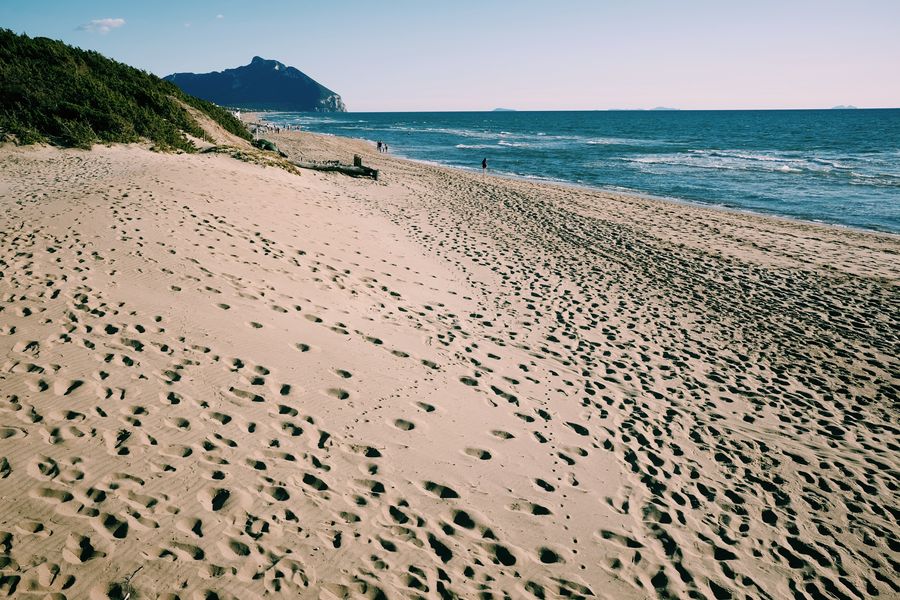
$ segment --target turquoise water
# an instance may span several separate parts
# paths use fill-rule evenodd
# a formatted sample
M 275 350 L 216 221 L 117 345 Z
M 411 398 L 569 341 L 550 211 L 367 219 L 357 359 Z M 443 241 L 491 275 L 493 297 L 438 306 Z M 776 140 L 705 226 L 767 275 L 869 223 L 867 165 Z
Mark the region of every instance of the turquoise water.
M 857 227 L 900 233 L 900 109 L 874 110 L 714 111 L 469 112 L 459 113 L 354 113 L 332 114 L 275 113 L 268 118 L 273 122 L 299 124 L 306 130 L 387 142 L 393 155 L 478 170 L 482 159 L 487 157 L 492 172 L 632 192 Z

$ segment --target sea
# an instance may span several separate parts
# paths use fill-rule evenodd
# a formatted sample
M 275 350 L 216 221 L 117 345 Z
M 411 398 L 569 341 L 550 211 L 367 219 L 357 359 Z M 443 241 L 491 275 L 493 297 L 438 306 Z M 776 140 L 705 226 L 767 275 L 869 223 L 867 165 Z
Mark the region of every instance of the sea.
M 492 174 L 572 184 L 900 234 L 900 109 L 848 109 L 844 110 L 624 111 L 527 111 L 384 113 L 272 113 L 266 118 L 273 123 L 298 125 L 308 131 L 386 142 L 392 155 L 477 171 L 486 157 Z

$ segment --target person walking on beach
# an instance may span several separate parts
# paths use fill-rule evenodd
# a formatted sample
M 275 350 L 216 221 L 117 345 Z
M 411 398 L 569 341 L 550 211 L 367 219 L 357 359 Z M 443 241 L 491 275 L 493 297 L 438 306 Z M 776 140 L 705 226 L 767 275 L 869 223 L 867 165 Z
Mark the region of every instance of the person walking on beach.
M 382 151 L 382 147 L 383 145 L 381 141 L 378 141 L 377 144 L 377 149 L 380 154 Z
M 482 171 L 484 177 L 485 175 L 488 167 L 488 163 L 486 157 L 485 157 L 482 162 Z

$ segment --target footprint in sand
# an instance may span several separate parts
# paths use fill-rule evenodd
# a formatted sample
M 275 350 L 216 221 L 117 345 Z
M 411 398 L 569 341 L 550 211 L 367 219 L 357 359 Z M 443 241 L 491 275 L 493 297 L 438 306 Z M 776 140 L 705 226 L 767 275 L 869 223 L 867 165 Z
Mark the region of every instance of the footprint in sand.
M 223 556 L 228 560 L 237 560 L 250 555 L 250 547 L 246 544 L 235 538 L 229 538 L 218 543 L 218 546 Z
M 187 517 L 183 517 L 178 519 L 175 523 L 177 529 L 182 532 L 199 538 L 203 538 L 203 522 L 199 518 Z
M 429 492 L 442 499 L 455 499 L 460 497 L 458 493 L 452 488 L 430 481 L 425 481 L 422 486 Z
M 491 460 L 492 455 L 489 451 L 481 449 L 475 448 L 465 448 L 465 454 L 483 461 Z
M 564 563 L 564 560 L 559 553 L 548 547 L 540 547 L 537 551 L 537 555 L 540 562 L 546 564 Z
M 522 501 L 524 502 L 516 502 L 508 506 L 509 510 L 520 512 L 525 512 L 537 516 L 551 515 L 552 511 L 544 506 L 529 502 Z
M 80 380 L 56 380 L 53 385 L 54 393 L 59 396 L 68 396 L 84 384 L 84 382 Z
M 74 564 L 80 564 L 95 558 L 100 558 L 107 555 L 103 552 L 99 551 L 94 545 L 92 540 L 88 537 L 73 533 L 70 533 L 67 538 L 62 552 L 62 556 L 65 561 Z
M 330 388 L 325 391 L 328 395 L 340 400 L 344 400 L 350 397 L 350 393 L 348 391 L 341 388 Z
M 123 539 L 127 538 L 129 527 L 127 521 L 121 519 L 109 513 L 101 513 L 94 521 L 94 527 L 102 534 L 108 537 L 119 539 Z
M 222 488 L 209 488 L 201 490 L 198 494 L 197 497 L 201 504 L 204 508 L 213 512 L 217 512 L 226 507 L 232 498 L 232 494 L 230 490 Z

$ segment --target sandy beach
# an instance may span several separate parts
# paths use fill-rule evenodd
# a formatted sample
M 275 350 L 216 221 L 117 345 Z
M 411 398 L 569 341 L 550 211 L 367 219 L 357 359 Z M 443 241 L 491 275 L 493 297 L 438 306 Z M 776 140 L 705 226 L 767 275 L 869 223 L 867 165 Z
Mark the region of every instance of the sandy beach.
M 381 172 L 379 181 L 304 170 L 299 175 L 214 154 L 158 154 L 138 145 L 97 147 L 92 151 L 0 146 L 0 590 L 16 598 L 611 598 L 890 598 L 900 596 L 898 405 L 900 379 L 900 237 L 452 170 L 381 155 L 368 142 L 291 132 L 268 136 L 293 158 L 350 161 L 355 153 Z

